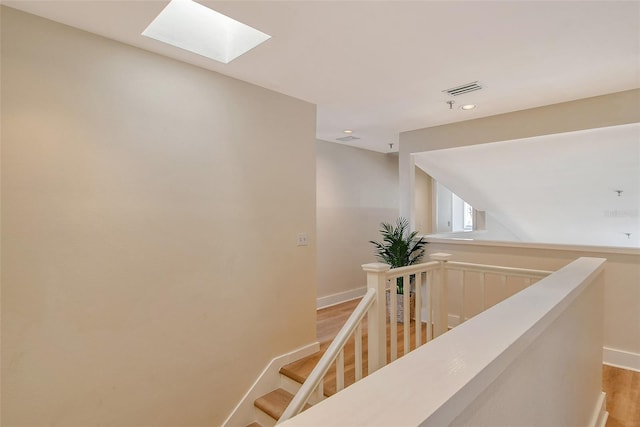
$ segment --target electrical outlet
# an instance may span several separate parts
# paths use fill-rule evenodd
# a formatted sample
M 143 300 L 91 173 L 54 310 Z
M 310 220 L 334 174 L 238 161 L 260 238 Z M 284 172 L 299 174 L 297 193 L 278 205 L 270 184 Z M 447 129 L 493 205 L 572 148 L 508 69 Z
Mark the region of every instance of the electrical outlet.
M 305 233 L 298 233 L 297 238 L 297 246 L 307 246 L 308 244 L 308 235 Z

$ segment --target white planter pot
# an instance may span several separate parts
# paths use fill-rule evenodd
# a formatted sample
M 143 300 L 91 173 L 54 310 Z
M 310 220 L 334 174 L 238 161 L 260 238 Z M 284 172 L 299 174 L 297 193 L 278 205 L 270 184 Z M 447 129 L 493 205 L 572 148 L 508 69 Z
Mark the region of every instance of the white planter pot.
M 404 295 L 397 294 L 396 297 L 396 319 L 397 323 L 404 323 Z M 415 316 L 415 295 L 411 291 L 409 300 L 410 304 L 410 314 L 409 318 L 414 320 Z M 388 308 L 387 311 L 387 316 L 390 317 L 391 313 L 391 300 L 390 291 L 386 291 L 386 303 Z

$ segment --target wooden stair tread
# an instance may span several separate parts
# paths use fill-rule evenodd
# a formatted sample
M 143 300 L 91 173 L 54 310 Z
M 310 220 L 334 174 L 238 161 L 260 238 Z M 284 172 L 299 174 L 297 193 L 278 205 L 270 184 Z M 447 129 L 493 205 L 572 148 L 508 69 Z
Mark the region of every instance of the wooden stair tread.
M 255 401 L 254 405 L 274 419 L 278 420 L 293 398 L 294 396 L 290 393 L 280 388 L 262 396 Z M 303 410 L 309 409 L 310 405 L 306 403 Z
M 315 354 L 285 366 L 281 368 L 280 373 L 301 384 L 306 380 L 324 352 L 319 352 Z M 355 358 L 353 352 L 345 351 L 345 370 L 344 372 L 346 386 L 355 382 Z M 335 370 L 335 363 L 325 377 L 323 383 L 324 396 L 328 397 L 336 393 Z M 363 371 L 366 376 L 367 368 L 367 357 L 365 348 L 363 359 Z
M 300 384 L 304 383 L 326 350 L 346 319 L 350 315 L 358 300 L 342 304 L 338 307 L 318 310 L 318 338 L 320 342 L 320 351 L 297 361 L 284 366 L 280 370 L 280 374 Z M 294 396 L 282 389 L 278 389 L 261 397 L 254 402 L 255 406 L 275 420 L 279 419 Z M 348 342 L 344 350 L 344 382 L 346 387 L 355 382 L 355 349 L 353 336 Z M 336 393 L 336 386 L 335 363 L 329 370 L 323 381 L 324 396 L 328 397 Z M 367 375 L 368 369 L 367 340 L 367 321 L 365 317 L 362 325 L 363 377 Z M 403 356 L 403 324 L 398 324 L 398 357 Z M 410 321 L 411 339 L 411 350 L 415 345 L 415 321 Z M 387 360 L 389 360 L 390 352 L 390 328 L 387 324 Z M 422 342 L 426 342 L 426 328 L 422 327 Z M 246 427 L 260 427 L 256 423 Z M 307 403 L 303 410 L 311 407 Z
M 311 355 L 289 364 L 284 366 L 280 369 L 280 373 L 294 380 L 301 384 L 305 381 L 324 353 L 324 349 Z
M 281 368 L 280 373 L 301 384 L 304 382 L 328 347 L 330 342 L 321 343 L 320 351 Z M 352 336 L 348 342 L 344 349 L 344 371 L 345 387 L 355 382 L 355 361 L 354 340 Z M 336 393 L 335 363 L 329 370 L 323 381 L 323 387 L 324 395 L 328 397 Z M 363 326 L 363 340 L 362 345 L 363 353 L 362 357 L 363 363 L 363 376 L 366 376 L 368 371 L 367 333 Z M 404 324 L 398 324 L 398 334 L 397 338 L 398 348 L 398 357 L 402 356 L 404 352 L 403 334 Z M 411 339 L 411 349 L 414 349 L 415 343 L 415 322 L 411 321 L 410 325 Z M 389 326 L 387 326 L 387 360 L 390 360 L 390 337 Z M 422 327 L 422 342 L 424 343 L 426 339 L 426 328 Z

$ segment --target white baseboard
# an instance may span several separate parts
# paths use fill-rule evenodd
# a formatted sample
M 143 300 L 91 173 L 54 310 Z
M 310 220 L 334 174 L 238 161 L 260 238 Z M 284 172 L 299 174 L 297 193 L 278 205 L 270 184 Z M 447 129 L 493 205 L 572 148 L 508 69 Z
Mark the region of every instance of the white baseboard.
M 640 354 L 606 347 L 603 347 L 603 364 L 624 369 L 640 372 Z
M 591 427 L 605 427 L 608 416 L 608 412 L 606 410 L 606 393 L 602 391 L 599 397 L 594 408 L 591 419 L 589 425 Z
M 366 287 L 362 287 L 360 288 L 354 289 L 318 298 L 317 301 L 317 309 L 324 308 L 361 297 L 365 295 L 366 291 Z
M 275 358 L 270 362 L 246 393 L 238 404 L 227 418 L 222 425 L 226 427 L 248 425 L 254 421 L 254 401 L 259 397 L 277 388 L 280 383 L 280 377 L 279 370 L 286 365 L 319 351 L 319 343 L 315 342 Z

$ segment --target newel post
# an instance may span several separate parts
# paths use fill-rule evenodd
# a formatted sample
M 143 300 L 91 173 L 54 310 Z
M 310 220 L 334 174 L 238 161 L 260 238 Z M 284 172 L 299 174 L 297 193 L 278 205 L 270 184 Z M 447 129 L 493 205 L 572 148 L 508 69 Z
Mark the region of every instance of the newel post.
M 389 265 L 382 263 L 372 263 L 362 265 L 363 270 L 367 273 L 367 288 L 372 288 L 376 290 L 376 298 L 368 313 L 368 375 L 387 364 L 386 363 L 386 291 L 387 273 L 390 269 Z
M 440 265 L 434 289 L 434 299 L 436 303 L 434 309 L 434 338 L 442 334 L 448 330 L 448 283 L 447 270 L 445 267 L 446 262 L 453 256 L 447 253 L 434 253 L 429 255 L 431 260 L 438 261 Z

